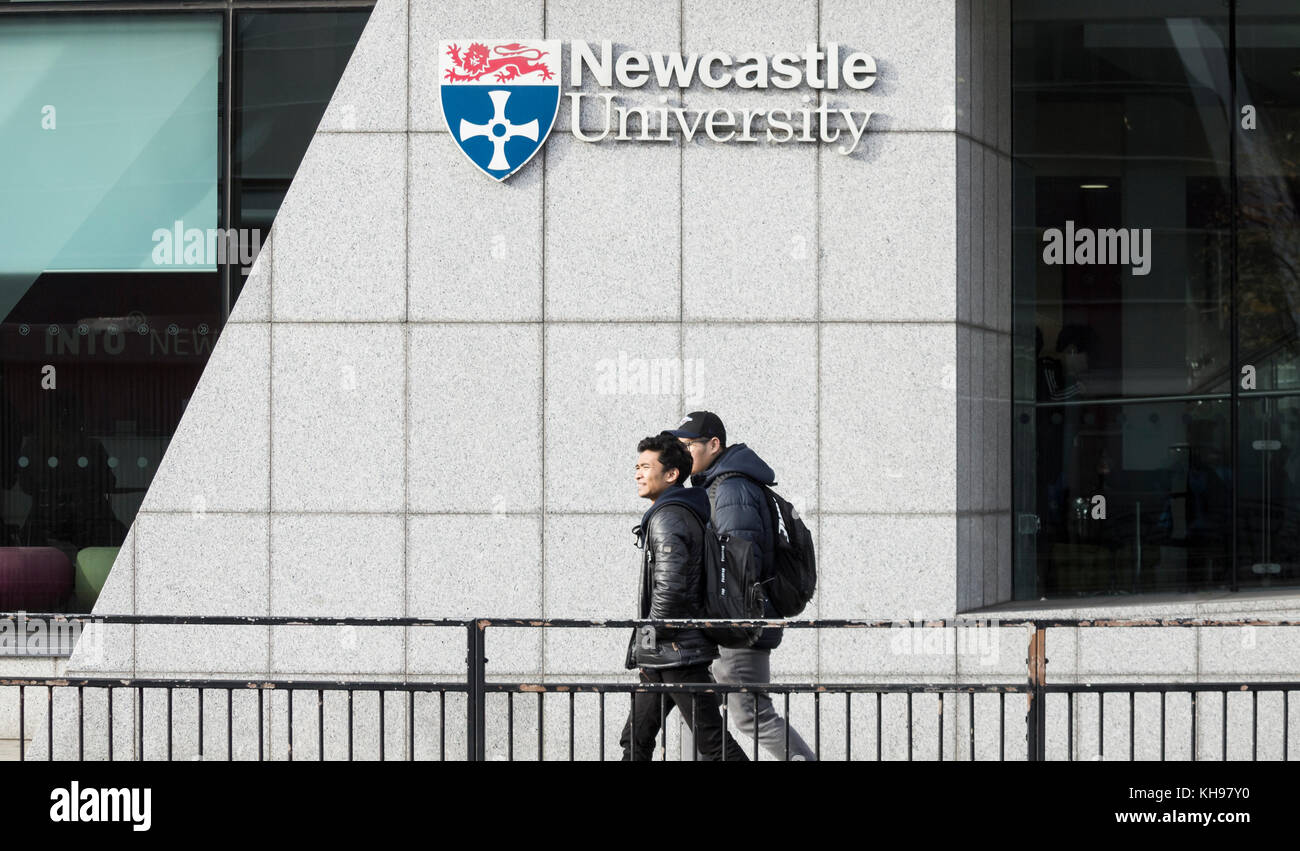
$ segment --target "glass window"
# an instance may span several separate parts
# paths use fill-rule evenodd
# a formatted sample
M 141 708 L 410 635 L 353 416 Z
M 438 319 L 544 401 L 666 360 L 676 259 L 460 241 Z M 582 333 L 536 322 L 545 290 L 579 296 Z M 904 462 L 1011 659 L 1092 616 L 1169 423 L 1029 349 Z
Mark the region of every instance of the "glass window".
M 0 97 L 0 158 L 22 166 L 0 173 L 0 262 L 3 266 L 2 469 L 4 539 L 0 552 L 0 609 L 87 610 L 95 600 L 210 352 L 221 324 L 220 277 L 206 237 L 219 225 L 218 165 L 222 17 L 208 15 L 6 16 L 0 20 L 0 73 L 7 82 Z
M 1285 540 L 1294 540 L 1296 414 L 1288 401 L 1259 394 L 1300 387 L 1295 363 L 1297 291 L 1291 244 L 1296 241 L 1295 130 L 1300 11 L 1280 3 L 1225 4 L 1212 0 L 1170 0 L 1141 4 L 1091 4 L 1019 0 L 1013 3 L 1014 267 L 1016 598 L 1196 590 L 1300 582 L 1300 565 Z M 1239 108 L 1254 101 L 1249 121 Z
M 324 12 L 320 11 L 284 12 L 240 12 L 235 19 L 234 197 L 233 212 L 239 227 L 263 237 L 268 231 L 369 16 L 369 11 Z M 233 275 L 232 300 L 242 291 L 243 275 Z
M 89 611 L 175 431 L 228 314 L 227 281 L 239 286 L 308 145 L 369 12 L 242 11 L 214 13 L 0 14 L 0 161 L 19 166 L 0 171 L 0 552 L 0 610 Z M 238 36 L 233 57 L 222 50 L 232 23 Z M 234 175 L 224 169 L 227 150 L 234 152 Z M 228 93 L 236 107 L 232 122 L 224 109 Z
M 0 115 L 4 115 L 4 133 L 0 135 L 0 160 L 22 167 L 6 169 L 0 179 L 1 274 L 6 275 L 5 312 L 22 296 L 21 282 L 45 271 L 155 270 L 159 266 L 185 266 L 183 256 L 160 263 L 153 234 L 160 228 L 171 231 L 175 222 L 205 231 L 217 227 L 218 69 L 221 46 L 221 17 L 205 16 L 74 19 L 7 19 L 0 28 Z
M 1256 0 L 1238 4 L 1236 12 L 1236 46 L 1238 123 L 1244 125 L 1236 132 L 1236 286 L 1238 369 L 1250 372 L 1238 378 L 1239 388 L 1237 458 L 1239 481 L 1236 521 L 1237 582 L 1240 587 L 1298 583 L 1300 575 L 1300 391 L 1300 174 L 1300 7 L 1284 0 Z

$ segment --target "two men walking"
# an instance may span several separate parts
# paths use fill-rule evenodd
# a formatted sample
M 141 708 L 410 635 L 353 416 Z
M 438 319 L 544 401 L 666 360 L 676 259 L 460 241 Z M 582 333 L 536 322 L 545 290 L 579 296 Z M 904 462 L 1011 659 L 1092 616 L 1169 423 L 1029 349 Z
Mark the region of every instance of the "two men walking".
M 703 526 L 711 519 L 716 533 L 749 541 L 759 564 L 759 575 L 768 579 L 774 563 L 775 531 L 763 486 L 775 484 L 774 471 L 743 443 L 727 446 L 725 426 L 716 414 L 703 411 L 690 414 L 675 428 L 638 444 L 637 479 L 638 495 L 653 501 L 637 531 L 643 543 L 641 618 L 698 618 L 702 616 Z M 629 649 L 628 667 L 641 667 L 642 682 L 770 683 L 770 654 L 781 643 L 781 629 L 766 628 L 756 644 L 746 648 L 717 647 L 699 630 L 674 631 L 668 636 L 643 626 Z M 740 730 L 752 735 L 757 721 L 758 743 L 775 759 L 816 760 L 814 752 L 777 711 L 766 693 L 729 693 L 728 713 Z M 717 694 L 672 694 L 665 698 L 664 707 L 676 705 L 693 733 L 699 754 L 707 759 L 745 758 L 723 727 Z M 648 759 L 661 723 L 658 694 L 637 694 L 623 739 L 625 758 Z M 768 604 L 766 618 L 780 617 Z M 689 476 L 692 488 L 682 487 Z
M 683 487 L 692 470 L 692 457 L 676 438 L 664 433 L 639 442 L 635 478 L 639 497 L 653 501 L 635 530 L 642 553 L 639 617 L 652 619 L 699 618 L 704 590 L 704 528 L 710 516 L 709 500 L 700 489 Z M 634 693 L 632 709 L 621 737 L 625 760 L 650 760 L 668 705 L 677 707 L 698 741 L 701 753 L 708 759 L 746 761 L 744 753 L 724 727 L 719 711 L 720 699 L 716 693 Z M 674 629 L 646 626 L 637 628 L 629 645 L 626 666 L 640 668 L 640 680 L 645 683 L 712 683 L 708 665 L 719 656 L 718 646 L 698 628 Z

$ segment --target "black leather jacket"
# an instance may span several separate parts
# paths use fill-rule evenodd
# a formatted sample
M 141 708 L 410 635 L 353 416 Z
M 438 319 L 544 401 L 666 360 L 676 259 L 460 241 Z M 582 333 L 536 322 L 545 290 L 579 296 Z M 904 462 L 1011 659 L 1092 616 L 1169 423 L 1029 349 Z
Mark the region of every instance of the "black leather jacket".
M 674 486 L 659 497 L 643 517 L 636 531 L 642 552 L 641 588 L 639 617 L 652 619 L 697 618 L 703 615 L 703 530 L 709 511 L 707 495 L 701 490 Z M 626 667 L 671 668 L 707 663 L 719 657 L 717 646 L 698 629 L 675 629 L 655 628 L 653 645 L 638 640 L 639 632 L 634 630 L 626 661 Z

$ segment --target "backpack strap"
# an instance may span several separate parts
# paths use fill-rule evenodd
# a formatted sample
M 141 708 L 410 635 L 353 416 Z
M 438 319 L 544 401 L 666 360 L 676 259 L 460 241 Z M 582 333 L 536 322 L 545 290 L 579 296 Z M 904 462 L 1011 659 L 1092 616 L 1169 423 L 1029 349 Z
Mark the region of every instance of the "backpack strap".
M 711 506 L 716 494 L 716 490 L 718 486 L 723 480 L 736 477 L 741 477 L 747 479 L 766 492 L 778 483 L 774 482 L 769 485 L 743 472 L 736 471 L 719 474 L 708 486 L 708 494 L 710 498 Z
M 784 524 L 779 511 L 773 503 L 773 492 L 770 486 L 742 472 L 729 472 L 718 475 L 708 486 L 708 494 L 711 516 L 715 510 L 717 489 L 723 480 L 735 477 L 741 477 L 751 482 L 760 489 L 770 521 L 772 542 L 772 553 L 775 554 L 779 544 L 780 534 L 777 527 Z
M 742 473 L 738 472 L 731 472 L 721 474 L 715 478 L 708 486 L 707 493 L 710 505 L 710 515 L 712 516 L 715 510 L 717 491 L 722 481 L 739 476 L 749 478 Z
M 637 537 L 637 547 L 641 552 L 641 562 L 638 583 L 638 597 L 637 608 L 633 618 L 642 618 L 645 606 L 645 588 L 647 580 L 647 570 L 649 563 L 649 556 L 646 537 L 643 531 L 643 526 L 639 524 L 632 530 Z M 634 628 L 634 634 L 638 631 Z

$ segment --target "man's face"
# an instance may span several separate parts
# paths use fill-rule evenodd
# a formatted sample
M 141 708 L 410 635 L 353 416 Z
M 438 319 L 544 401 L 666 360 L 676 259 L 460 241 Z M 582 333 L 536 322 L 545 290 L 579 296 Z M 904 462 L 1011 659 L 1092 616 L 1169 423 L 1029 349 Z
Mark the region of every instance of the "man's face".
M 645 450 L 639 454 L 636 465 L 635 479 L 637 487 L 638 496 L 653 501 L 673 484 L 675 483 L 678 475 L 678 469 L 665 470 L 659 459 L 659 453 L 655 450 Z
M 720 439 L 714 438 L 679 438 L 680 442 L 686 447 L 692 458 L 693 463 L 692 473 L 701 473 L 707 470 L 722 452 Z

